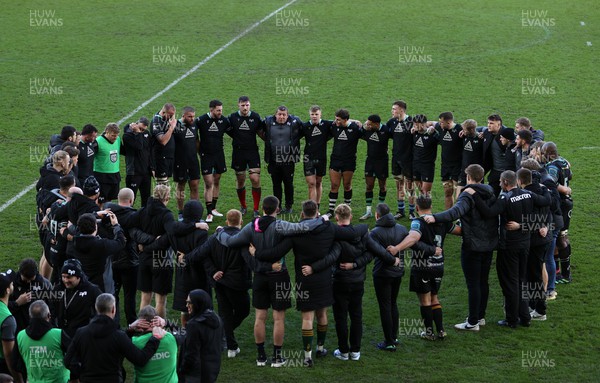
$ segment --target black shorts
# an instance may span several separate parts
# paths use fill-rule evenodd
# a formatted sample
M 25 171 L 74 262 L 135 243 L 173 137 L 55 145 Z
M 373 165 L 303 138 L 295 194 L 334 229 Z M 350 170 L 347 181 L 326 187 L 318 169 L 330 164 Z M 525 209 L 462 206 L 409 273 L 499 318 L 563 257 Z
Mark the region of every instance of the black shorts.
M 426 164 L 420 163 L 422 164 L 414 164 L 413 167 L 413 177 L 412 177 L 414 181 L 433 182 L 434 178 L 435 168 L 435 163 L 430 164 Z
M 378 179 L 388 179 L 389 173 L 388 158 L 382 159 L 372 159 L 367 157 L 365 164 L 365 177 L 374 177 Z
M 155 177 L 160 178 L 171 177 L 173 174 L 174 158 L 160 157 L 156 158 L 155 169 Z
M 173 255 L 172 251 L 154 251 L 150 259 L 145 262 L 140 262 L 138 274 L 138 280 L 137 289 L 143 292 L 151 292 L 162 295 L 165 295 L 172 292 L 173 276 Z
M 101 183 L 100 185 L 100 189 L 99 202 L 102 203 L 114 200 L 116 200 L 118 197 L 119 192 L 120 188 L 120 184 L 111 184 Z
M 219 174 L 225 173 L 227 169 L 226 168 L 224 153 L 220 152 L 221 153 L 209 153 L 211 154 L 203 153 L 200 154 L 200 163 L 201 167 L 202 175 Z
M 232 153 L 232 162 L 231 167 L 237 172 L 242 172 L 248 169 L 258 169 L 261 167 L 260 156 L 258 150 L 238 150 L 234 149 Z
M 461 169 L 460 165 L 452 166 L 442 164 L 441 169 L 441 175 L 442 181 L 450 181 L 448 180 L 458 181 L 460 177 L 461 173 Z
M 345 172 L 350 171 L 354 172 L 356 169 L 356 160 L 347 160 L 331 159 L 329 168 L 334 171 L 342 173 Z
M 312 176 L 317 176 L 322 177 L 326 175 L 326 159 L 310 159 L 304 162 L 304 173 L 305 177 Z
M 291 307 L 291 300 L 292 292 L 289 274 L 286 270 L 285 272 L 273 273 L 268 274 L 258 273 L 254 275 L 252 290 L 252 299 L 253 307 L 257 309 L 265 309 L 271 308 L 278 311 L 285 310 Z
M 392 175 L 397 176 L 401 175 L 408 179 L 412 179 L 412 161 L 403 161 L 397 158 L 392 157 Z
M 441 286 L 442 276 L 443 273 L 438 272 L 434 272 L 427 270 L 416 270 L 412 269 L 411 272 L 409 286 L 409 291 L 421 294 L 430 293 L 434 295 L 437 295 Z
M 334 302 L 333 295 L 333 289 L 330 281 L 329 285 L 325 286 L 311 286 L 304 283 L 296 283 L 295 295 L 296 303 L 296 309 L 299 311 L 311 311 L 331 306 Z
M 200 171 L 199 162 L 197 157 L 194 153 L 194 158 L 189 158 L 185 161 L 174 161 L 173 180 L 177 182 L 184 182 L 192 180 L 200 180 Z

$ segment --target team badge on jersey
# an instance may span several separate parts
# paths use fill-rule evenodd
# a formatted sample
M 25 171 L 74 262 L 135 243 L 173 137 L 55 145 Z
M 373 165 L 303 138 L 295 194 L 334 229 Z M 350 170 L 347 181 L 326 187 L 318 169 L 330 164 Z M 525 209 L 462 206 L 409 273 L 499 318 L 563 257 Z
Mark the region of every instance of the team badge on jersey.
M 218 132 L 218 128 L 215 122 L 212 122 L 212 123 L 209 128 L 208 131 L 211 132 Z
M 319 128 L 315 127 L 312 133 L 312 136 L 317 136 L 322 134 L 321 130 Z
M 195 137 L 193 132 L 188 128 L 186 131 L 185 138 L 193 138 Z
M 471 142 L 472 141 L 468 141 L 464 147 L 463 149 L 466 151 L 470 151 L 472 152 L 473 150 Z
M 246 120 L 245 121 L 244 119 L 240 125 L 239 129 L 242 130 L 249 130 L 249 126 Z
M 380 141 L 379 138 L 378 134 L 374 132 L 369 138 L 369 139 L 373 141 L 378 142 Z
M 452 141 L 452 137 L 450 131 L 447 131 L 443 138 L 444 141 Z
M 417 141 L 415 142 L 415 146 L 424 147 L 423 140 L 422 142 L 422 137 L 419 137 Z
M 339 140 L 348 140 L 346 133 L 343 129 L 342 132 L 339 134 L 338 139 Z
M 118 158 L 118 154 L 116 150 L 112 150 L 114 151 L 110 151 L 110 160 L 112 163 L 116 163 Z
M 89 157 L 94 156 L 95 152 L 93 150 L 89 145 L 87 148 L 87 156 Z

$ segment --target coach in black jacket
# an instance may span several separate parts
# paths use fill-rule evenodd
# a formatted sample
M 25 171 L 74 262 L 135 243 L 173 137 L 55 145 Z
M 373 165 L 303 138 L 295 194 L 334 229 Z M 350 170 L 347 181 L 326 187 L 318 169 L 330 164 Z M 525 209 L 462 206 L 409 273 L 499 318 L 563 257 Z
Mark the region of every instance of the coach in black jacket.
M 494 251 L 497 247 L 498 241 L 498 217 L 485 217 L 476 208 L 473 196 L 464 190 L 459 196 L 454 206 L 443 212 L 423 217 L 427 223 L 442 222 L 440 223 L 451 222 L 461 218 L 462 239 L 461 256 L 461 263 L 467 286 L 469 313 L 467 320 L 454 326 L 457 330 L 479 331 L 479 324 L 485 324 L 485 316 L 489 294 L 489 287 L 488 278 Z M 492 204 L 496 198 L 491 186 L 482 184 L 484 173 L 484 168 L 477 164 L 471 164 L 465 170 L 467 181 L 467 188 L 477 191 L 478 195 L 488 204 Z
M 83 382 L 113 383 L 120 383 L 124 381 L 122 373 L 122 363 L 124 357 L 137 366 L 144 366 L 155 353 L 164 334 L 164 330 L 157 328 L 153 328 L 153 335 L 148 341 L 143 349 L 137 348 L 123 331 L 119 329 L 114 320 L 115 310 L 115 300 L 112 294 L 103 293 L 96 299 L 95 306 L 98 313 L 87 326 L 78 329 L 64 359 L 65 366 Z
M 112 269 L 112 257 L 117 255 L 124 249 L 126 241 L 124 233 L 114 213 L 109 211 L 107 215 L 110 220 L 113 232 L 113 239 L 104 238 L 100 238 L 97 234 L 98 229 L 95 216 L 91 214 L 85 214 L 81 215 L 77 223 L 78 227 L 80 233 L 74 237 L 75 258 L 81 262 L 83 271 L 88 277 L 90 281 L 95 284 L 104 292 L 114 294 L 114 283 Z
M 369 241 L 369 247 L 375 258 L 373 272 L 373 281 L 380 312 L 381 323 L 385 339 L 376 346 L 381 350 L 388 351 L 396 351 L 399 321 L 399 316 L 397 304 L 397 298 L 404 270 L 404 250 L 396 257 L 386 251 L 387 246 L 400 244 L 409 233 L 404 226 L 397 224 L 387 205 L 382 203 L 377 205 L 376 212 L 376 227 L 371 231 L 370 236 L 373 241 Z M 412 248 L 423 250 L 426 254 L 435 253 L 435 247 L 419 242 Z
M 185 340 L 181 348 L 178 363 L 178 369 L 179 383 L 212 383 L 216 381 L 220 372 L 223 328 L 220 318 L 212 309 L 212 301 L 210 295 L 201 289 L 197 289 L 190 292 L 188 299 L 188 310 L 191 317 L 187 323 Z
M 482 215 L 489 217 L 500 215 L 500 228 L 499 247 L 497 261 L 497 269 L 499 281 L 505 298 L 505 305 L 506 319 L 497 323 L 502 326 L 516 327 L 518 323 L 527 327 L 530 323 L 530 317 L 527 297 L 523 296 L 521 286 L 526 284 L 526 268 L 531 236 L 527 226 L 523 224 L 533 211 L 534 206 L 542 207 L 549 206 L 551 201 L 549 197 L 533 194 L 517 187 L 517 175 L 511 171 L 504 171 L 501 176 L 500 180 L 502 188 L 505 193 L 500 196 L 492 206 L 488 206 L 474 189 L 465 189 L 469 193 L 474 193 L 477 208 Z M 517 230 L 506 228 L 509 222 L 517 223 Z M 520 169 L 519 174 L 529 173 L 531 179 L 531 171 L 527 169 Z
M 60 283 L 54 286 L 53 291 L 53 299 L 51 301 L 55 303 L 53 308 L 52 317 L 55 319 L 57 327 L 62 329 L 71 337 L 73 337 L 77 329 L 88 324 L 90 320 L 95 314 L 94 303 L 96 299 L 102 292 L 98 287 L 88 281 L 86 276 L 82 271 L 80 262 L 75 259 L 68 259 L 62 267 L 61 271 L 62 277 Z

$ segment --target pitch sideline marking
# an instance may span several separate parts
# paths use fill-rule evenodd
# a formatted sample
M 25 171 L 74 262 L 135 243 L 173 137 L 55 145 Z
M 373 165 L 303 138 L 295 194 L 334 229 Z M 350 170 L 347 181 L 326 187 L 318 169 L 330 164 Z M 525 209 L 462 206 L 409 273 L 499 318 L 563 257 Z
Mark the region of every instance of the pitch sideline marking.
M 146 101 L 141 104 L 131 112 L 117 122 L 118 125 L 120 125 L 155 100 L 160 97 L 180 82 L 195 72 L 213 58 L 224 50 L 272 17 L 297 1 L 298 0 L 291 0 L 262 19 L 256 22 L 205 58 L 189 70 Z M 25 188 L 20 192 L 1 206 L 0 207 L 0 213 L 10 206 L 35 187 L 37 180 L 35 182 Z

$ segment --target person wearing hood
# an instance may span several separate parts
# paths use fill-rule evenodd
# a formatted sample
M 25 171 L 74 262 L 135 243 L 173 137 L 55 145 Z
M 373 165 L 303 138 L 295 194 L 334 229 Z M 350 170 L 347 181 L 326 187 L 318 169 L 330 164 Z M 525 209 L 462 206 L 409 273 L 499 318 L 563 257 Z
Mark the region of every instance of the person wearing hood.
M 250 298 L 247 290 L 251 287 L 251 273 L 241 254 L 241 248 L 229 248 L 219 243 L 216 234 L 208 238 L 204 244 L 185 256 L 185 264 L 195 268 L 200 264 L 204 264 L 198 268 L 207 272 L 211 282 L 215 288 L 218 305 L 218 313 L 223 321 L 229 358 L 235 357 L 240 351 L 238 343 L 235 337 L 234 330 L 239 327 L 250 311 Z M 238 210 L 232 209 L 226 213 L 226 226 L 222 229 L 231 236 L 239 232 L 242 224 L 242 213 Z
M 62 148 L 63 144 L 68 141 L 78 144 L 77 138 L 78 134 L 74 126 L 69 125 L 65 125 L 61 130 L 61 134 L 55 134 L 51 136 L 48 149 L 50 155 L 52 155 Z
M 101 383 L 120 383 L 125 381 L 124 370 L 122 366 L 123 359 L 127 358 L 134 366 L 145 366 L 157 350 L 165 332 L 161 327 L 153 327 L 152 335 L 142 349 L 135 346 L 125 332 L 119 329 L 114 317 L 116 312 L 115 299 L 112 294 L 102 293 L 95 300 L 95 308 L 98 313 L 86 326 L 79 328 L 75 334 L 64 359 L 65 366 L 78 378 L 83 382 L 90 383 L 96 382 Z
M 106 214 L 109 219 L 113 232 L 113 238 L 102 238 L 97 235 L 98 231 L 98 226 L 94 215 L 88 213 L 81 215 L 77 223 L 79 234 L 74 237 L 75 257 L 81 262 L 83 271 L 88 275 L 90 281 L 95 284 L 104 292 L 114 294 L 114 284 L 112 268 L 112 257 L 118 255 L 120 251 L 124 249 L 126 242 L 125 236 L 116 216 L 112 211 L 107 211 Z
M 393 255 L 387 251 L 387 246 L 401 243 L 409 234 L 405 227 L 397 223 L 387 204 L 381 203 L 376 206 L 376 222 L 375 227 L 369 234 L 368 248 L 374 256 L 373 283 L 378 304 L 384 340 L 377 344 L 377 348 L 382 351 L 395 352 L 398 343 L 399 315 L 397 303 L 397 299 L 404 271 L 404 250 L 395 255 Z M 430 253 L 436 252 L 433 247 L 418 242 L 415 246 Z
M 34 383 L 40 382 L 63 383 L 74 378 L 64 364 L 63 359 L 71 342 L 71 338 L 63 330 L 53 327 L 50 321 L 50 311 L 48 305 L 42 300 L 37 300 L 29 306 L 30 321 L 26 329 L 21 330 L 18 334 L 13 352 L 14 358 L 14 369 L 27 377 L 29 382 Z
M 74 238 L 78 233 L 76 225 L 80 216 L 87 213 L 91 213 L 98 216 L 101 209 L 97 203 L 100 191 L 100 185 L 94 176 L 90 176 L 85 181 L 81 189 L 77 187 L 69 189 L 69 194 L 71 197 L 68 203 L 64 205 L 68 219 L 71 225 L 60 230 L 62 237 L 67 240 L 66 252 L 67 258 L 75 258 L 76 254 L 73 241 Z
M 505 149 L 505 169 L 508 170 L 516 171 L 519 166 L 520 168 L 520 163 L 521 162 L 517 163 L 517 149 L 515 141 L 516 137 L 514 129 L 505 127 L 500 129 L 499 134 L 501 143 Z
M 102 293 L 100 289 L 95 285 L 89 282 L 82 269 L 81 263 L 75 259 L 69 259 L 64 262 L 61 271 L 61 282 L 53 287 L 53 294 L 56 298 L 52 317 L 55 319 L 57 327 L 63 329 L 68 335 L 72 337 L 77 329 L 88 324 L 91 318 L 95 315 L 94 304 L 96 297 Z
M 15 318 L 17 325 L 17 331 L 21 331 L 27 327 L 29 323 L 29 319 L 30 315 L 28 311 L 32 301 L 36 300 L 38 296 L 42 296 L 53 288 L 48 280 L 41 275 L 38 271 L 37 263 L 31 258 L 25 258 L 20 262 L 18 272 L 10 274 L 13 284 L 13 291 L 9 298 L 8 307 Z
M 453 207 L 445 211 L 424 217 L 425 221 L 429 223 L 440 222 L 452 222 L 460 218 L 462 232 L 461 263 L 468 290 L 468 316 L 464 323 L 457 324 L 453 327 L 459 330 L 479 331 L 480 327 L 485 325 L 485 317 L 489 294 L 489 284 L 488 279 L 494 251 L 498 244 L 498 217 L 485 217 L 476 208 L 474 198 L 468 193 L 463 190 Z M 495 201 L 495 192 L 491 186 L 483 184 L 484 172 L 483 167 L 477 164 L 472 164 L 465 169 L 467 184 L 465 189 L 469 188 L 475 190 L 489 205 Z
M 166 314 L 167 295 L 172 292 L 173 270 L 173 255 L 169 240 L 167 235 L 185 235 L 197 229 L 207 229 L 206 223 L 194 222 L 176 222 L 171 211 L 167 206 L 169 202 L 171 189 L 166 185 L 159 184 L 154 189 L 153 196 L 148 199 L 148 204 L 130 217 L 130 224 L 145 233 L 160 239 L 142 243 L 143 249 L 139 258 L 138 281 L 138 289 L 142 292 L 141 296 L 140 309 L 150 304 L 154 292 L 155 298 L 155 307 L 159 315 L 164 318 Z
M 212 300 L 210 296 L 205 290 L 196 289 L 189 293 L 186 302 L 190 318 L 187 323 L 185 340 L 180 350 L 180 355 L 178 363 L 178 374 L 180 383 L 211 383 L 216 381 L 220 371 L 223 330 L 223 324 L 218 315 L 213 311 Z
M 36 190 L 38 191 L 42 189 L 47 190 L 51 190 L 59 188 L 59 180 L 62 176 L 67 175 L 71 171 L 72 165 L 71 159 L 68 153 L 63 150 L 57 150 L 52 156 L 52 161 L 46 166 L 40 168 L 40 178 L 36 185 Z
M 180 261 L 175 264 L 175 284 L 173 298 L 173 309 L 181 312 L 181 321 L 182 327 L 185 327 L 187 319 L 187 308 L 185 302 L 190 291 L 197 289 L 202 289 L 210 293 L 209 277 L 203 262 L 194 262 Z M 181 234 L 172 233 L 158 239 L 154 245 L 163 246 L 170 246 L 178 254 L 187 254 L 200 247 L 207 242 L 208 235 L 208 231 L 203 229 Z M 196 200 L 191 200 L 186 202 L 183 208 L 183 224 L 190 224 L 203 223 L 202 218 L 204 213 L 204 209 L 202 203 Z M 164 245 L 159 244 L 164 241 Z

